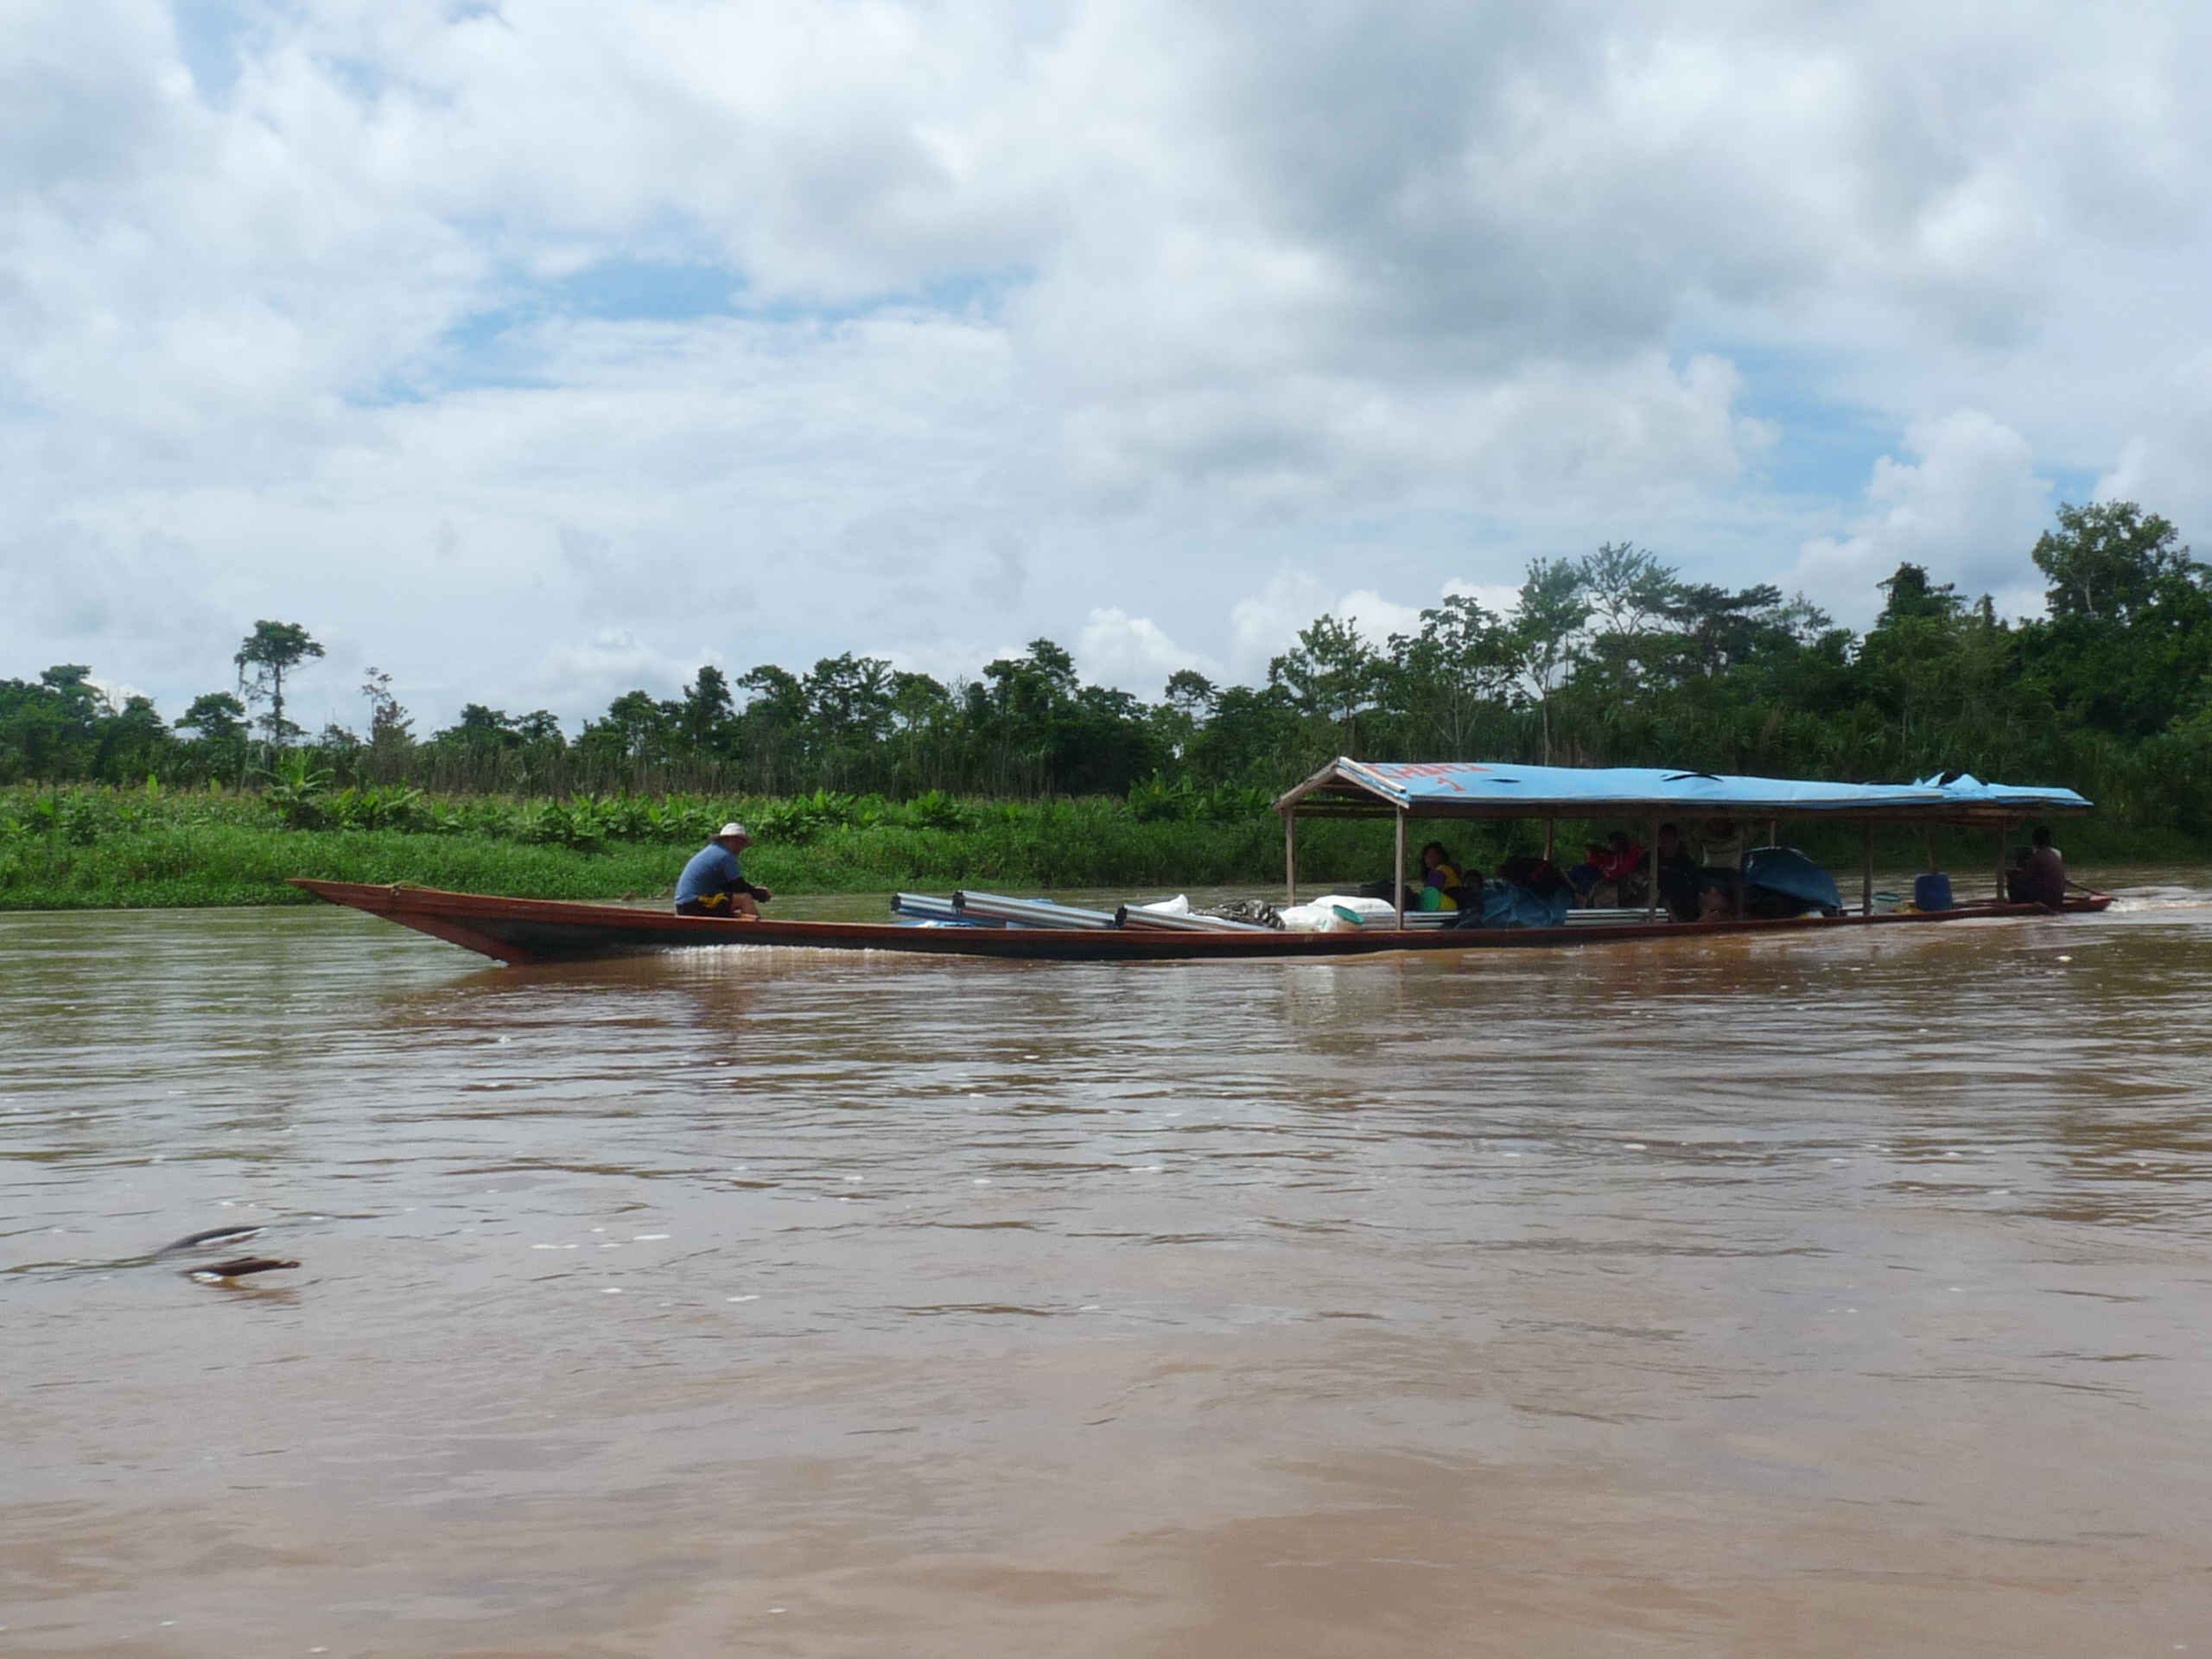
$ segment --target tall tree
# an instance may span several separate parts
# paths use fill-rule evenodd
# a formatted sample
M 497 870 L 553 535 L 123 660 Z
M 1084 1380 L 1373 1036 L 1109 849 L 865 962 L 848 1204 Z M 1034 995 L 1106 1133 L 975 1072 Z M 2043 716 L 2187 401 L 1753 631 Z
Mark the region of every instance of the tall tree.
M 1582 590 L 1599 643 L 1610 637 L 1633 642 L 1649 632 L 1662 620 L 1680 594 L 1677 572 L 1648 550 L 1624 542 L 1605 543 L 1581 563 Z
M 373 749 L 388 750 L 405 745 L 410 739 L 411 719 L 391 690 L 391 675 L 372 665 L 367 669 L 361 691 L 370 706 L 369 743 Z
M 1862 696 L 1880 712 L 1887 728 L 1883 744 L 1858 770 L 1972 769 L 2018 719 L 2017 638 L 1986 600 L 1972 605 L 1948 584 L 1934 584 L 1924 569 L 1907 562 L 1881 585 L 1888 598 L 1876 625 L 1860 642 L 1856 664 Z
M 246 709 L 238 698 L 229 692 L 211 692 L 197 696 L 176 723 L 180 729 L 195 729 L 201 742 L 241 741 L 246 731 Z
M 196 732 L 194 747 L 199 750 L 206 777 L 243 781 L 246 763 L 249 731 L 247 708 L 239 698 L 228 692 L 209 692 L 196 697 L 176 723 L 178 729 Z
M 580 741 L 589 747 L 625 758 L 639 769 L 657 755 L 680 718 L 681 704 L 658 701 L 644 690 L 633 690 L 615 698 L 601 721 L 587 723 Z
M 726 749 L 735 717 L 734 695 L 726 676 L 713 663 L 701 665 L 693 682 L 683 688 L 683 710 L 678 721 L 678 731 L 683 744 L 697 754 L 713 754 Z
M 1149 721 L 1170 759 L 1179 759 L 1188 752 L 1197 732 L 1216 706 L 1219 693 L 1211 682 L 1196 670 L 1186 668 L 1174 671 L 1166 681 L 1162 702 L 1149 712 Z
M 1376 706 L 1382 689 L 1383 665 L 1380 658 L 1351 622 L 1325 613 L 1298 635 L 1294 648 L 1270 662 L 1269 682 L 1286 690 L 1301 715 L 1332 728 L 1338 752 L 1356 758 L 1360 757 L 1360 720 Z
M 100 721 L 99 744 L 94 766 L 96 775 L 112 782 L 154 775 L 173 738 L 149 697 L 136 694 L 126 696 L 108 717 Z
M 2177 583 L 2201 586 L 2205 568 L 2193 560 L 2173 524 L 2130 501 L 2058 506 L 2059 530 L 2041 534 L 2031 556 L 2049 582 L 2047 601 L 2052 619 L 2124 624 Z
M 874 743 L 888 734 L 893 718 L 894 683 L 891 665 L 887 660 L 845 654 L 819 660 L 801 682 L 815 741 L 824 753 L 847 750 Z
M 1510 705 L 1516 658 L 1510 629 L 1470 595 L 1450 595 L 1438 607 L 1422 611 L 1420 631 L 1414 636 L 1393 635 L 1385 671 L 1391 705 L 1412 719 L 1414 742 L 1425 753 L 1434 744 L 1444 759 L 1473 759 L 1478 734 Z
M 474 751 L 494 751 L 509 747 L 521 740 L 513 718 L 505 712 L 480 703 L 465 703 L 454 725 L 435 733 L 433 741 L 445 747 Z
M 83 775 L 93 762 L 101 721 L 113 714 L 109 700 L 90 681 L 90 667 L 79 664 L 57 664 L 44 671 L 36 683 L 16 680 L 0 682 L 0 778 L 60 779 Z
M 239 671 L 241 692 L 246 690 L 249 669 L 252 671 L 253 697 L 266 696 L 271 708 L 264 723 L 271 746 L 281 748 L 289 736 L 297 734 L 299 728 L 288 721 L 284 714 L 284 685 L 287 676 L 306 660 L 325 657 L 325 647 L 312 639 L 302 625 L 262 620 L 256 622 L 253 632 L 245 638 L 234 658 Z
M 802 745 L 809 709 L 804 687 L 799 677 L 775 664 L 760 664 L 738 680 L 737 687 L 751 694 L 740 718 L 757 786 L 772 795 L 792 783 L 803 754 Z
M 1534 692 L 1539 708 L 1542 764 L 1550 765 L 1553 756 L 1552 696 L 1573 661 L 1573 646 L 1590 614 L 1582 566 L 1567 559 L 1531 561 L 1519 598 L 1512 627 L 1522 671 Z
M 1074 716 L 1077 679 L 1070 653 L 1048 639 L 1038 639 L 1020 657 L 998 658 L 985 665 L 980 680 L 966 686 L 965 720 L 973 758 L 989 789 L 1010 792 L 1049 792 L 1063 785 L 1053 767 L 1065 731 Z
M 1901 563 L 1893 575 L 1877 585 L 1885 594 L 1885 606 L 1876 625 L 1879 626 L 1919 620 L 1945 620 L 1957 617 L 1966 607 L 1966 601 L 1957 594 L 1955 584 L 1935 585 L 1924 567 L 1908 562 Z
M 956 702 L 947 687 L 925 672 L 899 671 L 892 677 L 891 700 L 903 782 L 909 787 L 924 785 L 933 788 L 945 780 L 957 741 Z
M 2031 677 L 2069 720 L 2114 735 L 2145 739 L 2206 706 L 2212 665 L 2212 569 L 2192 558 L 2172 524 L 2129 501 L 2058 508 L 2059 528 L 2039 537 L 2032 556 L 2049 582 L 2049 618 L 2025 629 L 2021 644 Z
M 1203 718 L 1214 706 L 1219 695 L 1217 688 L 1204 675 L 1193 669 L 1185 668 L 1176 671 L 1167 677 L 1163 696 L 1167 705 L 1195 718 Z
M 1750 659 L 1757 652 L 1809 644 L 1832 627 L 1831 619 L 1801 596 L 1784 601 L 1779 588 L 1768 583 L 1733 592 L 1713 584 L 1681 585 L 1666 613 L 1678 632 L 1683 672 L 1714 676 Z

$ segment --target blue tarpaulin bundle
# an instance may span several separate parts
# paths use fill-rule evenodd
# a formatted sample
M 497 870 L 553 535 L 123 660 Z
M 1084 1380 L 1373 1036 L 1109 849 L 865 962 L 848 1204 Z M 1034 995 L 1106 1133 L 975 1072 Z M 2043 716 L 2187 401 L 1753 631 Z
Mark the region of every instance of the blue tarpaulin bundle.
M 1841 896 L 1831 873 L 1802 853 L 1790 848 L 1766 847 L 1751 849 L 1743 859 L 1743 875 L 1747 891 L 1746 907 L 1756 906 L 1759 890 L 1834 914 L 1840 912 Z
M 1572 890 L 1563 888 L 1548 899 L 1522 885 L 1494 880 L 1484 883 L 1480 908 L 1469 908 L 1452 925 L 1460 928 L 1489 927 L 1556 927 L 1565 925 L 1573 902 Z

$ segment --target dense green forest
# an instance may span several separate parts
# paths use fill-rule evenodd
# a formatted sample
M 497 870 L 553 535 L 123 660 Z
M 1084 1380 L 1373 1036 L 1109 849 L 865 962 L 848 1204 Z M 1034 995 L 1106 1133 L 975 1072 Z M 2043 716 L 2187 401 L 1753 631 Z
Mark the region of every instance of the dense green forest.
M 1317 619 L 1255 686 L 1218 685 L 1184 671 L 1156 705 L 1079 679 L 1068 652 L 1046 639 L 953 685 L 849 652 L 799 672 L 766 664 L 733 679 L 705 665 L 677 700 L 631 690 L 569 737 L 556 714 L 468 705 L 453 727 L 420 736 L 383 674 L 370 672 L 362 728 L 302 732 L 284 714 L 288 684 L 322 652 L 302 626 L 263 621 L 238 650 L 237 685 L 202 695 L 171 725 L 145 697 L 111 700 L 79 664 L 0 683 L 0 784 L 257 787 L 290 823 L 373 828 L 459 794 L 550 801 L 668 793 L 811 798 L 791 810 L 848 817 L 877 797 L 917 823 L 959 817 L 959 798 L 1123 797 L 1137 820 L 1249 821 L 1270 795 L 1334 755 L 1681 766 L 1854 780 L 1897 779 L 1944 771 L 2078 787 L 2129 827 L 2195 839 L 2212 835 L 2212 569 L 2192 558 L 2170 523 L 2127 502 L 2063 507 L 2031 551 L 2048 583 L 2046 614 L 2012 621 L 1908 563 L 1885 582 L 1879 620 L 1859 635 L 1768 585 L 1737 590 L 1687 582 L 1651 554 L 1624 543 L 1533 566 L 1511 616 L 1452 597 L 1379 648 L 1334 617 Z

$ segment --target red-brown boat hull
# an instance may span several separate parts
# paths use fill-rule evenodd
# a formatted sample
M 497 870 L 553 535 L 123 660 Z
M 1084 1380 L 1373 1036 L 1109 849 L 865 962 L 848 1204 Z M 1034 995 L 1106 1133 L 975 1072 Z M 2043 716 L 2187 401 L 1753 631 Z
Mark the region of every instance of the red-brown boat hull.
M 1392 952 L 1440 952 L 1941 922 L 1978 917 L 2035 917 L 2051 913 L 2034 905 L 1986 905 L 1940 912 L 1763 920 L 1530 928 L 1394 930 L 1389 928 L 1324 933 L 940 927 L 887 924 L 728 919 L 681 916 L 659 909 L 467 894 L 426 888 L 294 879 L 292 885 L 332 903 L 379 916 L 511 964 L 645 950 L 728 945 L 798 947 L 1022 959 L 1101 961 L 1338 957 Z M 2068 900 L 2066 912 L 2102 911 L 2112 902 L 2108 894 Z

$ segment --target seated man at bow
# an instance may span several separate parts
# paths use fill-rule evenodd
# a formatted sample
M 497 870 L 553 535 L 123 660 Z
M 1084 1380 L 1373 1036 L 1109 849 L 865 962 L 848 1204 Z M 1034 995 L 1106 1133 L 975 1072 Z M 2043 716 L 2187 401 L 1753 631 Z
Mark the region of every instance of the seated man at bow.
M 679 915 L 759 919 L 759 904 L 773 897 L 769 889 L 749 883 L 744 877 L 739 855 L 752 843 L 752 837 L 741 823 L 726 823 L 711 841 L 686 863 L 676 890 L 676 910 Z
M 2030 848 L 2024 849 L 2006 876 L 2007 896 L 2012 902 L 2037 904 L 2054 910 L 2063 906 L 2069 884 L 2063 856 L 2053 845 L 2049 828 L 2039 826 L 2033 831 Z

